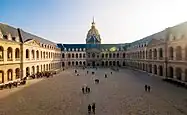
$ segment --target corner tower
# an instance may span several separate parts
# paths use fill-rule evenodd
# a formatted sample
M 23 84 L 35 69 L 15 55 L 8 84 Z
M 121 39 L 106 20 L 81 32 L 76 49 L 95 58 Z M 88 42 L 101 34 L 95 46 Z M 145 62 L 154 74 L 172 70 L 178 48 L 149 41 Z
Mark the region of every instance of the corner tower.
M 88 32 L 87 35 L 86 40 L 86 44 L 101 44 L 101 40 L 100 35 L 98 31 L 95 27 L 94 17 L 93 20 L 91 28 Z

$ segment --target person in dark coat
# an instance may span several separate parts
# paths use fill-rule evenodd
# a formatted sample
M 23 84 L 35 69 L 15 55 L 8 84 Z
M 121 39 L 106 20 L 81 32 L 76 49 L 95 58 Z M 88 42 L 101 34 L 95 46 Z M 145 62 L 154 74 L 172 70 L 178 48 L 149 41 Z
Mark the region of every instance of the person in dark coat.
M 111 73 L 112 75 L 112 72 Z
M 88 88 L 88 92 L 89 94 L 91 89 L 89 88 Z
M 92 111 L 95 115 L 95 103 L 93 103 L 92 106 Z
M 88 112 L 90 115 L 91 111 L 91 105 L 89 103 L 88 108 Z
M 105 74 L 105 78 L 107 78 L 107 74 Z
M 88 87 L 86 85 L 86 93 L 88 93 Z
M 147 85 L 143 86 L 145 87 L 145 91 L 147 91 L 148 86 Z

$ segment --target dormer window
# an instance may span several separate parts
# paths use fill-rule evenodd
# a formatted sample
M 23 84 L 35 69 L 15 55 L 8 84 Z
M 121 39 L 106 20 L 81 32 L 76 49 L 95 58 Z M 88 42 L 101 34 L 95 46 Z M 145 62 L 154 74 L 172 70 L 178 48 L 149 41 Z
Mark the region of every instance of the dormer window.
M 14 37 L 11 38 L 13 39 L 11 40 L 16 41 L 16 38 Z

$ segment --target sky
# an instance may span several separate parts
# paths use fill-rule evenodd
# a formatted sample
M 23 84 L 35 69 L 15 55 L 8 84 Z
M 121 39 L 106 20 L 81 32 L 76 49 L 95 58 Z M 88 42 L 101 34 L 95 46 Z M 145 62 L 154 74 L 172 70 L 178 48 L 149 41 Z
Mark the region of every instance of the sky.
M 36 35 L 57 43 L 85 43 L 86 36 L 88 31 L 91 27 L 91 23 L 94 15 L 96 26 L 99 32 L 103 43 L 128 43 L 145 37 L 163 30 L 168 27 L 171 27 L 181 23 L 187 21 L 187 0 L 0 0 L 0 22 L 19 28 Z

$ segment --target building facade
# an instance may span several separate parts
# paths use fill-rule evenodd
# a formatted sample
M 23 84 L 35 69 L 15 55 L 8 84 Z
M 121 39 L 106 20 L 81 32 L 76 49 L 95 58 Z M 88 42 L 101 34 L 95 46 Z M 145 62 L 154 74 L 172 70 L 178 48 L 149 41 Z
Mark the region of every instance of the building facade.
M 30 75 L 34 74 L 38 72 L 49 71 L 58 69 L 62 68 L 77 67 L 93 67 L 97 66 L 104 67 L 126 67 L 134 69 L 139 70 L 158 76 L 165 78 L 172 79 L 187 84 L 187 31 L 187 22 L 168 28 L 162 31 L 149 36 L 131 43 L 117 44 L 102 44 L 102 40 L 98 30 L 96 29 L 95 22 L 93 21 L 90 29 L 87 34 L 85 44 L 56 44 L 52 42 L 26 32 L 20 29 L 15 28 L 4 24 L 0 24 L 0 83 L 3 83 L 21 78 Z
M 50 71 L 60 69 L 61 67 L 61 51 L 57 46 L 55 43 L 49 41 L 39 37 L 26 32 L 20 29 L 15 28 L 5 24 L 0 24 L 0 83 L 5 83 L 17 80 L 26 76 L 35 74 L 38 72 Z

